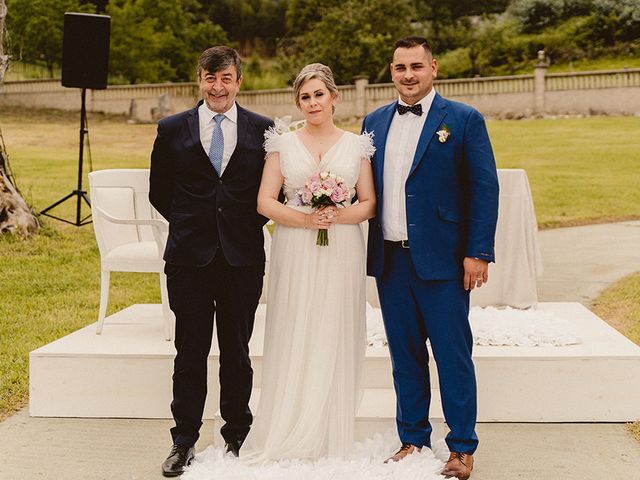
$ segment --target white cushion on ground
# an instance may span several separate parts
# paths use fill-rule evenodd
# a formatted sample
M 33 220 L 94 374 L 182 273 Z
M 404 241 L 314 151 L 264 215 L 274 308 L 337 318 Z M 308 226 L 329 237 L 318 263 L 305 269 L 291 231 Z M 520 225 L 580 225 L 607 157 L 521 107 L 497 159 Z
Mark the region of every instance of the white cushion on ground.
M 474 338 L 474 345 L 493 346 L 560 346 L 580 344 L 581 340 L 570 327 L 568 322 L 549 311 L 541 311 L 536 309 L 520 310 L 508 307 L 504 308 L 484 307 L 471 307 L 469 316 Z M 367 327 L 368 345 L 373 346 L 383 346 L 387 344 L 381 310 L 367 304 Z

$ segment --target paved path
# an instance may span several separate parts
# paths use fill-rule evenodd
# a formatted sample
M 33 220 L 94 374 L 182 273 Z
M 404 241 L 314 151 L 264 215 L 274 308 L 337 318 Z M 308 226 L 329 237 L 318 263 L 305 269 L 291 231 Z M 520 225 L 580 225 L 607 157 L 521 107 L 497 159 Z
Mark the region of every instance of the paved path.
M 640 271 L 640 220 L 619 223 L 595 225 L 547 230 L 539 232 L 539 239 L 544 267 L 544 271 L 538 282 L 538 295 L 540 301 L 577 301 L 587 305 L 604 289 L 624 276 Z
M 172 423 L 167 420 L 135 420 L 31 418 L 26 408 L 0 424 L 0 480 L 145 480 L 160 479 L 159 466 L 168 452 L 170 441 L 168 430 Z M 640 443 L 632 439 L 622 424 L 485 424 L 477 425 L 482 446 L 477 453 L 473 480 L 600 480 L 609 478 L 640 479 Z M 611 283 L 626 275 L 640 270 L 640 221 L 542 231 L 539 236 L 545 271 L 538 284 L 540 301 L 579 301 L 586 304 Z M 213 437 L 212 422 L 205 422 L 198 449 L 206 448 L 208 439 Z

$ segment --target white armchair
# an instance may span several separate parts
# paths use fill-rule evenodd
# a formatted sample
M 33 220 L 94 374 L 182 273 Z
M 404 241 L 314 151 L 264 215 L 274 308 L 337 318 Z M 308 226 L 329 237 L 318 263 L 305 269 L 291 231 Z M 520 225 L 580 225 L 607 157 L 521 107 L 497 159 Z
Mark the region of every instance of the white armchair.
M 164 324 L 164 335 L 166 340 L 171 340 L 173 336 L 173 314 L 169 307 L 163 256 L 168 230 L 168 224 L 151 205 L 148 199 L 149 185 L 149 169 L 114 169 L 90 172 L 89 179 L 93 224 L 101 259 L 101 285 L 99 313 L 96 333 L 101 335 L 107 309 L 110 277 L 110 271 L 129 272 L 154 272 L 160 274 L 160 286 Z

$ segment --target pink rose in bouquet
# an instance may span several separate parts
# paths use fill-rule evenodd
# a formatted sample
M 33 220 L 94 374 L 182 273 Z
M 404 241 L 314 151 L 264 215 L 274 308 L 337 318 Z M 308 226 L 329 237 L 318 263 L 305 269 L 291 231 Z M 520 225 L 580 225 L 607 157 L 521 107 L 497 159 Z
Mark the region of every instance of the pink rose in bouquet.
M 346 198 L 348 198 L 349 192 L 348 188 L 345 192 L 343 187 L 337 184 L 334 188 L 330 198 L 334 203 L 339 204 L 340 204 L 345 201 Z
M 345 181 L 340 177 L 330 172 L 315 172 L 307 181 L 304 187 L 297 191 L 299 204 L 319 208 L 325 206 L 340 206 L 344 207 L 344 203 L 349 199 L 350 190 Z M 319 229 L 316 244 L 320 246 L 328 246 L 328 233 L 326 229 Z

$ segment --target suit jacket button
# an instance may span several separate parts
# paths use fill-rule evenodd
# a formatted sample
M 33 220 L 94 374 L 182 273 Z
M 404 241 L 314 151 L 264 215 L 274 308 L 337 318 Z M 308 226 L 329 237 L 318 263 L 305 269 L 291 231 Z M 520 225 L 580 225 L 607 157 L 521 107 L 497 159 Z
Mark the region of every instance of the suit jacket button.
M 222 184 L 223 183 L 222 179 L 219 179 L 218 182 L 218 184 Z
M 223 210 L 223 208 L 222 207 L 218 207 L 218 212 L 222 212 Z

